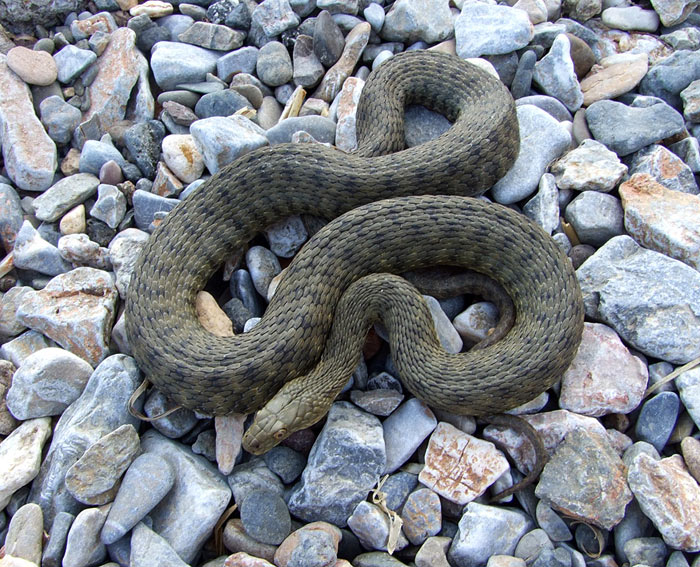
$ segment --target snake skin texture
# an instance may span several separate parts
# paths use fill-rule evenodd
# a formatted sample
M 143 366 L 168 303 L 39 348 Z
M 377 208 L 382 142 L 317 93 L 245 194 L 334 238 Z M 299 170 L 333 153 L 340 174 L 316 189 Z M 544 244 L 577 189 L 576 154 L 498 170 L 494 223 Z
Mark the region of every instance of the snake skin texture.
M 469 358 L 457 357 L 455 370 L 439 381 L 421 371 L 422 360 L 412 361 L 413 382 L 432 404 L 479 415 L 504 410 L 539 393 L 557 379 L 574 355 L 581 336 L 583 313 L 580 292 L 570 263 L 547 235 L 531 222 L 506 208 L 466 197 L 484 192 L 511 167 L 520 148 L 514 103 L 506 88 L 487 73 L 455 57 L 437 53 L 415 51 L 394 56 L 370 75 L 362 94 L 357 113 L 358 151 L 348 154 L 316 144 L 283 144 L 251 151 L 224 168 L 178 205 L 148 239 L 135 266 L 127 295 L 126 326 L 130 346 L 138 364 L 155 386 L 182 406 L 211 415 L 252 412 L 271 399 L 284 383 L 309 372 L 321 357 L 340 296 L 355 280 L 375 272 L 399 273 L 438 264 L 468 267 L 493 277 L 506 289 L 516 305 L 516 333 Z M 335 220 L 311 239 L 293 261 L 259 324 L 249 333 L 233 337 L 217 337 L 204 330 L 196 317 L 194 297 L 224 260 L 265 227 L 288 216 L 302 212 Z M 404 150 L 403 113 L 407 104 L 426 104 L 455 123 L 444 135 L 419 146 Z M 407 313 L 396 340 L 412 341 L 416 332 Z M 465 394 L 453 395 L 457 386 Z M 409 343 L 399 347 L 412 351 Z

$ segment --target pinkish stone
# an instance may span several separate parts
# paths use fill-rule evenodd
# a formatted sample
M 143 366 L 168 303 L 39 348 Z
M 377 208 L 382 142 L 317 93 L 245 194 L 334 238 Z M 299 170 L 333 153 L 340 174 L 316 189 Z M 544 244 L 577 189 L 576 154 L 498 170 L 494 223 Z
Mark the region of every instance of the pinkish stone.
M 700 196 L 671 190 L 665 187 L 646 174 L 636 174 L 620 186 L 619 191 L 623 206 L 625 227 L 635 240 L 644 247 L 654 250 L 681 261 L 700 271 Z
M 135 45 L 136 35 L 133 30 L 125 27 L 115 30 L 108 46 L 96 62 L 97 74 L 90 87 L 90 95 L 91 105 L 83 118 L 85 122 L 98 113 L 103 129 L 108 129 L 126 117 L 138 122 L 152 119 L 154 114 L 154 102 L 150 89 L 148 79 L 149 67 L 147 61 Z M 126 116 L 128 103 L 135 89 L 135 104 L 133 116 Z
M 94 367 L 108 356 L 111 330 L 116 314 L 118 293 L 112 277 L 108 272 L 88 267 L 81 267 L 52 278 L 43 290 L 26 293 L 22 304 L 17 311 L 17 318 L 29 328 L 42 333 L 73 353 L 87 361 Z
M 0 126 L 0 136 L 5 167 L 9 176 L 19 188 L 31 191 L 42 191 L 51 186 L 58 165 L 56 145 L 46 132 L 35 112 L 29 87 L 8 67 L 5 55 L 0 54 Z
M 45 51 L 29 49 L 21 46 L 16 46 L 7 53 L 7 65 L 11 69 L 24 81 L 29 84 L 35 85 L 46 86 L 50 85 L 57 80 L 57 65 L 51 54 Z
M 98 31 L 109 34 L 117 30 L 117 25 L 112 15 L 108 12 L 100 12 L 82 20 L 75 20 L 71 25 L 71 30 L 76 39 L 80 39 L 89 37 Z
M 645 453 L 640 453 L 631 464 L 628 474 L 628 482 L 644 514 L 650 519 L 661 534 L 664 540 L 670 547 L 688 552 L 700 552 L 700 487 L 689 473 L 680 454 L 657 460 Z
M 418 477 L 420 482 L 448 500 L 462 505 L 472 501 L 484 493 L 486 489 L 509 469 L 509 465 L 503 454 L 491 443 L 469 435 L 446 423 L 440 422 L 430 437 L 425 457 L 425 465 Z
M 364 81 L 356 77 L 349 77 L 344 83 L 340 95 L 337 112 L 336 142 L 336 146 L 340 149 L 348 152 L 353 150 L 357 147 L 356 126 L 356 115 L 357 107 L 364 83 Z
M 216 458 L 219 470 L 222 474 L 227 475 L 231 473 L 241 449 L 241 445 L 246 415 L 240 414 L 234 414 L 232 415 L 215 417 L 216 443 Z
M 605 325 L 585 322 L 582 341 L 575 358 L 563 376 L 559 402 L 561 408 L 580 414 L 596 417 L 612 413 L 627 414 L 636 408 L 641 401 L 648 381 L 648 371 L 646 365 L 638 358 L 632 355 L 622 342 L 615 331 Z
M 274 567 L 274 565 L 263 559 L 252 556 L 244 552 L 237 552 L 227 557 L 222 567 Z

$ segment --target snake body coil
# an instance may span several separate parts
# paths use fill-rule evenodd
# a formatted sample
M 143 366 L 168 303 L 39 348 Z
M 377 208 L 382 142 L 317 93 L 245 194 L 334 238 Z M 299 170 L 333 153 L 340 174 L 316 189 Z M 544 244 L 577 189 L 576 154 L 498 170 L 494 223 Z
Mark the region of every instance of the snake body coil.
M 491 276 L 512 296 L 516 309 L 516 325 L 504 340 L 483 350 L 452 358 L 457 366 L 440 380 L 423 373 L 417 360 L 414 382 L 424 384 L 430 404 L 477 415 L 501 411 L 532 398 L 558 378 L 573 357 L 580 340 L 583 317 L 580 293 L 571 265 L 548 236 L 530 221 L 506 208 L 462 196 L 483 193 L 511 167 L 519 148 L 517 119 L 512 98 L 502 84 L 479 69 L 452 56 L 426 52 L 410 52 L 393 57 L 372 73 L 364 88 L 357 115 L 359 149 L 351 155 L 315 144 L 285 144 L 252 151 L 217 173 L 168 215 L 145 245 L 133 273 L 128 292 L 126 323 L 130 345 L 139 365 L 156 386 L 182 406 L 213 415 L 250 412 L 264 405 L 286 381 L 309 372 L 321 357 L 333 320 L 334 309 L 345 289 L 358 279 L 373 272 L 400 272 L 437 264 L 464 266 Z M 299 212 L 337 219 L 312 238 L 293 262 L 260 323 L 248 334 L 225 338 L 213 336 L 201 327 L 193 307 L 196 294 L 231 251 L 242 247 L 265 226 Z M 403 111 L 411 103 L 424 104 L 445 115 L 455 126 L 438 138 L 403 152 Z M 411 341 L 411 322 L 407 315 L 397 340 Z M 462 197 L 407 197 L 434 194 Z M 411 350 L 408 341 L 400 347 Z

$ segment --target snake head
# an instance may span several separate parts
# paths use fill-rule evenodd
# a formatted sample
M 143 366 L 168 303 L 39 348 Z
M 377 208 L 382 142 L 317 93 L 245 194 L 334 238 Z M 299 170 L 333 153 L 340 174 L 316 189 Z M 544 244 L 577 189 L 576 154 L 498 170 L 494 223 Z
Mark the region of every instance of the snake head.
M 294 432 L 307 426 L 302 419 L 305 414 L 302 401 L 295 399 L 285 398 L 279 395 L 274 397 L 262 408 L 255 414 L 254 421 L 245 433 L 242 441 L 244 449 L 252 454 L 259 455 L 268 451 L 285 439 Z

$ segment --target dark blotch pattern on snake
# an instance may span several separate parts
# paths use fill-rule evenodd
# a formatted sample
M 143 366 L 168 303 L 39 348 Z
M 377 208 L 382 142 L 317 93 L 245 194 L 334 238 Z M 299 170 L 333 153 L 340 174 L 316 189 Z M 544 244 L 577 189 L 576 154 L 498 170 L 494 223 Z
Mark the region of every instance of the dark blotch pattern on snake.
M 584 317 L 580 293 L 571 264 L 545 232 L 527 219 L 507 208 L 466 197 L 484 192 L 512 166 L 520 144 L 513 100 L 503 85 L 483 71 L 455 57 L 431 52 L 409 52 L 393 57 L 372 73 L 364 88 L 357 113 L 358 151 L 350 154 L 316 144 L 284 144 L 249 152 L 213 176 L 167 216 L 145 245 L 133 273 L 128 291 L 126 321 L 129 343 L 141 369 L 156 386 L 180 405 L 208 414 L 250 413 L 265 404 L 285 382 L 311 371 L 321 357 L 341 295 L 355 281 L 374 272 L 398 273 L 433 265 L 464 266 L 488 275 L 503 285 L 516 307 L 515 325 L 503 340 L 485 348 L 426 362 L 411 345 L 416 333 L 409 314 L 398 314 L 392 348 L 414 355 L 399 367 L 411 390 L 432 405 L 463 414 L 482 415 L 500 412 L 531 399 L 559 379 L 577 351 Z M 293 261 L 261 321 L 250 333 L 228 338 L 214 336 L 201 327 L 194 308 L 194 297 L 229 254 L 242 247 L 262 228 L 299 212 L 337 219 L 314 236 Z M 404 151 L 403 112 L 407 104 L 423 104 L 445 115 L 455 125 L 441 137 Z

